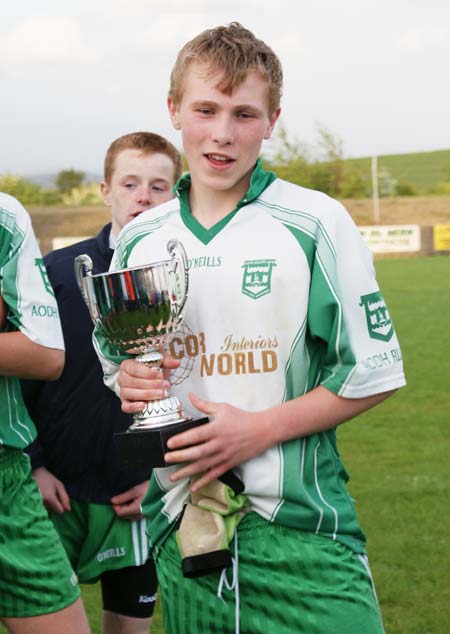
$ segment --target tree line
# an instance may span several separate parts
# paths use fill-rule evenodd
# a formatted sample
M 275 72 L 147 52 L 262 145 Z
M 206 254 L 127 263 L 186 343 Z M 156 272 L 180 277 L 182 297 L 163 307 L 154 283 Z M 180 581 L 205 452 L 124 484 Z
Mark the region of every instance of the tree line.
M 273 171 L 281 178 L 296 184 L 321 191 L 331 196 L 339 198 L 365 198 L 372 196 L 372 187 L 370 175 L 350 160 L 345 160 L 342 139 L 320 123 L 316 127 L 316 141 L 312 144 L 303 143 L 290 135 L 281 120 L 277 126 L 271 156 L 264 156 L 264 167 Z M 97 183 L 87 183 L 85 172 L 70 168 L 62 170 L 55 176 L 54 187 L 43 187 L 34 182 L 19 175 L 9 174 L 0 175 L 0 191 L 13 195 L 26 205 L 50 206 L 54 205 L 77 206 L 100 205 L 102 201 Z M 382 167 L 378 174 L 379 195 L 384 196 L 401 196 L 418 194 L 413 185 L 396 181 L 386 168 Z M 437 191 L 433 193 L 449 193 Z
M 98 184 L 85 182 L 86 173 L 72 168 L 62 170 L 54 177 L 54 187 L 44 187 L 22 176 L 8 173 L 0 176 L 0 191 L 14 196 L 26 206 L 31 205 L 43 206 L 62 205 L 70 207 L 103 204 Z

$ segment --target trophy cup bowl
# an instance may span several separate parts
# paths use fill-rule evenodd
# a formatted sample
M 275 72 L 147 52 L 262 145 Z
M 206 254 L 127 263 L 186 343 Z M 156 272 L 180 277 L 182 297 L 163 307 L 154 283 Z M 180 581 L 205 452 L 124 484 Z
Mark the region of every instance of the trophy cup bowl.
M 154 368 L 161 368 L 164 356 L 161 351 L 167 343 L 170 337 L 181 325 L 183 308 L 187 299 L 189 282 L 187 257 L 183 246 L 178 240 L 168 240 L 167 249 L 172 258 L 166 260 L 135 267 L 92 275 L 92 259 L 86 254 L 75 257 L 75 277 L 94 324 L 99 325 L 108 341 L 122 351 L 136 355 L 136 361 Z M 167 466 L 164 460 L 168 438 L 189 428 L 207 422 L 207 417 L 194 419 L 186 415 L 178 398 L 171 394 L 162 399 L 148 402 L 143 410 L 133 415 L 133 423 L 126 432 L 114 434 L 120 458 L 125 462 L 138 467 L 158 467 Z

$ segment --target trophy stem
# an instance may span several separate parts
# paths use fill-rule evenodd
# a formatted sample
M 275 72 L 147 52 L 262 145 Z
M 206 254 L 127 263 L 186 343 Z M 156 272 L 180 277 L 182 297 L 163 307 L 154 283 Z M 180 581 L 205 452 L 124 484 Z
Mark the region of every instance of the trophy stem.
M 142 363 L 148 367 L 153 368 L 160 368 L 162 364 L 163 360 L 163 354 L 157 350 L 153 350 L 148 352 L 142 353 L 137 356 L 136 359 L 139 363 Z

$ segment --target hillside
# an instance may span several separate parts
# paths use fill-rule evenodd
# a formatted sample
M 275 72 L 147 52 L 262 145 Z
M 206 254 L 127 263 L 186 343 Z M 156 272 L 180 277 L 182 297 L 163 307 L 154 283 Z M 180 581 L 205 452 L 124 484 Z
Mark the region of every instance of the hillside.
M 411 185 L 418 194 L 426 194 L 440 183 L 445 182 L 450 182 L 450 149 L 435 151 L 393 155 L 378 156 L 378 166 L 379 172 L 384 168 L 388 170 L 389 174 L 399 183 Z M 370 183 L 371 157 L 354 159 L 346 159 L 347 162 L 358 168 L 366 174 L 368 182 Z
M 379 188 L 380 194 L 385 196 L 396 195 L 404 195 L 409 193 L 404 189 L 410 187 L 410 193 L 417 195 L 424 195 L 435 194 L 446 195 L 450 194 L 450 149 L 424 152 L 384 155 L 378 157 Z M 344 164 L 356 169 L 363 176 L 365 195 L 371 195 L 371 157 L 344 158 Z M 42 187 L 53 188 L 56 174 L 36 174 L 25 176 L 26 180 L 30 181 Z M 291 174 L 285 175 L 281 174 L 281 177 L 315 188 L 322 189 L 319 183 L 297 180 L 292 176 L 295 172 Z M 101 179 L 100 175 L 89 172 L 85 172 L 85 183 L 98 183 Z M 19 194 L 7 189 L 2 189 L 20 198 Z M 396 184 L 401 186 L 399 191 L 395 188 Z M 276 169 L 276 165 L 270 166 L 269 160 L 269 168 Z M 437 188 L 444 183 L 446 184 L 444 188 Z M 385 190 L 383 193 L 383 181 Z

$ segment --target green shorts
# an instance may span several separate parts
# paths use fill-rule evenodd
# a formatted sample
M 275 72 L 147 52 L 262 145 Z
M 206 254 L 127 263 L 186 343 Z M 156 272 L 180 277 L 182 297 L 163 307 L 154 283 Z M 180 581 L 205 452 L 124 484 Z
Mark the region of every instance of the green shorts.
M 31 475 L 29 459 L 22 451 L 4 448 L 0 450 L 0 617 L 26 617 L 47 614 L 63 609 L 75 601 L 80 595 L 77 579 L 43 504 L 35 482 Z
M 182 576 L 180 558 L 173 533 L 160 550 L 156 563 L 163 608 L 164 634 L 275 634 L 383 634 L 383 626 L 369 570 L 365 558 L 352 552 L 345 546 L 328 538 L 269 523 L 254 513 L 250 513 L 242 519 L 237 531 L 238 564 L 227 570 L 227 582 L 232 585 L 233 572 L 237 572 L 238 584 L 230 590 L 220 572 L 193 579 L 187 579 Z
M 71 511 L 60 514 L 52 514 L 52 520 L 81 583 L 95 583 L 105 571 L 116 570 L 131 566 L 139 566 L 145 563 L 149 557 L 148 540 L 146 533 L 147 523 L 145 519 L 130 521 L 117 516 L 111 506 L 104 504 L 98 504 L 83 502 L 71 499 Z

